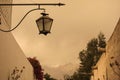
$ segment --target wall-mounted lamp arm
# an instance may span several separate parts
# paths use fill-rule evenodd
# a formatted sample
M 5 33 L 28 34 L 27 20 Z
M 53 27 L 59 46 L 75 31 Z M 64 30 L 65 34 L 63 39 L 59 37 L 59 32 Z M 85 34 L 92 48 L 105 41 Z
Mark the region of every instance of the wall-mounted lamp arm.
M 0 6 L 38 6 L 38 8 L 34 9 L 31 10 L 27 12 L 17 25 L 13 28 L 9 30 L 6 30 L 0 29 L 0 31 L 5 32 L 10 32 L 16 29 L 21 23 L 30 12 L 38 10 L 44 10 L 45 13 L 45 9 L 44 8 L 40 8 L 40 6 L 62 6 L 66 4 L 60 3 L 42 3 L 40 4 L 0 4 Z
M 62 6 L 66 4 L 61 3 L 43 3 L 39 4 L 39 3 L 30 4 L 24 3 L 26 4 L 0 4 L 0 6 L 39 6 L 37 5 L 44 6 Z
M 33 9 L 27 12 L 17 25 L 13 28 L 9 30 L 6 30 L 0 29 L 0 31 L 5 32 L 10 32 L 16 29 L 22 22 L 29 13 L 33 11 L 39 10 L 43 10 L 43 8 L 35 8 L 37 9 Z

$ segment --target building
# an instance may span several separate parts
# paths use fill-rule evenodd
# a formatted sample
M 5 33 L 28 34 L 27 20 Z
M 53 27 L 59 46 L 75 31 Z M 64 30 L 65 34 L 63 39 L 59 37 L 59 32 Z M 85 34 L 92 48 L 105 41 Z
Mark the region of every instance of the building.
M 103 53 L 103 54 L 100 59 L 96 65 L 93 69 L 93 74 L 95 75 L 91 76 L 91 80 L 120 80 L 120 18 L 116 26 L 112 35 L 108 41 L 107 44 L 106 49 L 106 53 Z
M 104 52 L 100 59 L 96 65 L 96 66 L 93 67 L 93 75 L 91 76 L 91 80 L 106 80 L 106 54 Z
M 34 79 L 33 74 L 33 69 L 31 65 L 27 59 L 23 52 L 17 43 L 12 33 L 11 32 L 5 33 L 0 31 L 0 80 L 19 80 L 17 79 L 22 80 L 32 80 Z M 3 29 L 10 29 L 11 25 L 11 21 L 12 7 L 8 6 L 0 6 L 0 28 Z M 12 0 L 0 0 L 0 3 L 12 3 Z
M 113 33 L 111 37 L 108 42 L 107 49 L 105 50 L 107 50 L 106 54 L 107 58 L 106 56 L 107 59 L 106 64 L 107 68 L 106 72 L 107 71 L 108 80 L 120 80 L 120 18 Z

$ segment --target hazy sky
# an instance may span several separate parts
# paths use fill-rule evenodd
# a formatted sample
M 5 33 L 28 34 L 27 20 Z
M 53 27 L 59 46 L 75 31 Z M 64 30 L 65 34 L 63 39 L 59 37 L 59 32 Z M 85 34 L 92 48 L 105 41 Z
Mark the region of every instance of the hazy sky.
M 35 20 L 40 17 L 40 15 L 41 11 L 35 11 L 29 14 L 22 23 L 13 33 L 16 39 L 24 52 L 26 56 L 30 56 L 31 57 L 35 56 L 40 60 L 41 64 L 50 66 L 61 65 L 69 63 L 78 63 L 78 54 L 81 50 L 85 48 L 87 42 L 92 38 L 96 37 L 99 33 L 99 32 L 103 32 L 106 36 L 108 40 L 113 31 L 118 20 L 120 16 L 120 0 L 14 0 L 15 3 L 38 3 L 36 2 L 43 3 L 49 3 L 49 2 L 53 3 L 62 2 L 66 4 L 66 5 L 62 7 L 52 6 L 41 6 L 42 8 L 44 7 L 49 14 L 50 17 L 54 19 L 53 25 L 51 30 L 51 34 L 49 34 L 46 36 L 37 34 L 39 33 L 36 25 Z M 13 28 L 16 25 L 25 14 L 27 12 L 31 9 L 35 8 L 38 6 L 30 7 L 32 6 L 28 7 L 13 7 L 12 24 Z

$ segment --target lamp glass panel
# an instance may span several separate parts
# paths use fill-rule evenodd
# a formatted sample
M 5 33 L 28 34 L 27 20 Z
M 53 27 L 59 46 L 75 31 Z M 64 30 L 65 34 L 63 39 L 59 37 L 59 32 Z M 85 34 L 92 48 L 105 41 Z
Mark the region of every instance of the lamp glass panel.
M 53 19 L 45 18 L 44 17 L 44 21 L 45 29 L 44 27 L 45 31 L 46 31 L 50 32 L 53 21 Z
M 43 19 L 41 18 L 36 21 L 36 22 L 38 26 L 39 31 L 43 31 Z

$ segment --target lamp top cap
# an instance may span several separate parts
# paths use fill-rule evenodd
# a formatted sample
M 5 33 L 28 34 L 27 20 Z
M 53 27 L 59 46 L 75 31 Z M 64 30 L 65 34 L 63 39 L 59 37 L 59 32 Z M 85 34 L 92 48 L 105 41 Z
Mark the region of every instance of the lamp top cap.
M 40 14 L 44 16 L 48 15 L 50 15 L 44 12 Z

